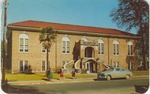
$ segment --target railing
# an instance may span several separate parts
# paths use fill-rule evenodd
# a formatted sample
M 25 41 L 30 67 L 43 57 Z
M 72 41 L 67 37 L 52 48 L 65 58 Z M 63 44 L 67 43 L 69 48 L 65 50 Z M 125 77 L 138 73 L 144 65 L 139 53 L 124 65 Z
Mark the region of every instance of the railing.
M 80 69 L 80 65 L 79 65 L 81 61 L 81 59 L 78 59 L 75 63 L 75 67 L 76 69 Z
M 72 60 L 70 61 L 64 65 L 65 70 L 66 68 L 72 66 L 74 64 L 74 60 Z
M 64 65 L 64 70 L 65 68 L 67 73 L 71 73 L 74 63 L 74 60 L 72 60 L 70 61 Z
M 109 68 L 109 66 L 107 64 L 103 63 L 102 63 L 105 67 Z

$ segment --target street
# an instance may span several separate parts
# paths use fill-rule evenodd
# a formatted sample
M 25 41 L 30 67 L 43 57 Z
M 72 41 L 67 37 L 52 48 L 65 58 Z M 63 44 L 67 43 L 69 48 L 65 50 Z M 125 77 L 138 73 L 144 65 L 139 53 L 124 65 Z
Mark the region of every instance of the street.
M 132 79 L 128 80 L 124 79 L 117 79 L 109 81 L 103 80 L 99 80 L 95 79 L 95 81 L 91 82 L 87 82 L 73 83 L 69 83 L 51 84 L 27 85 L 9 85 L 7 89 L 4 90 L 8 92 L 6 93 L 15 93 L 19 94 L 23 93 L 32 94 L 132 94 L 137 94 L 142 93 L 146 91 L 149 85 L 149 80 L 146 78 L 142 78 L 140 79 Z

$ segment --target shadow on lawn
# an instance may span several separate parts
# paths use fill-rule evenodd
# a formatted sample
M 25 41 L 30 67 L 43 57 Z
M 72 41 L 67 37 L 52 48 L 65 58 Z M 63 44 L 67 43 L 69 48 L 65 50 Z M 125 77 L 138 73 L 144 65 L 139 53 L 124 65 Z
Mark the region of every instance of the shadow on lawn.
M 11 94 L 47 94 L 43 92 L 41 92 L 38 90 L 32 87 L 28 86 L 18 86 L 14 85 L 16 86 L 11 85 L 11 86 L 7 84 L 2 86 L 2 90 L 6 93 Z
M 47 78 L 42 78 L 42 80 L 47 81 L 51 81 Z M 54 78 L 52 79 L 61 80 L 58 78 Z
M 71 77 L 64 77 L 67 79 L 74 79 Z

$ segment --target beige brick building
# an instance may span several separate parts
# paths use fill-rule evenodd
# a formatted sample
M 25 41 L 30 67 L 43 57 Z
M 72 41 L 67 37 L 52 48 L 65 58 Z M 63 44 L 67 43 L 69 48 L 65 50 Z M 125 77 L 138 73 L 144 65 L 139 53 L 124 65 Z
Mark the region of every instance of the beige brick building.
M 120 67 L 127 68 L 131 70 L 136 70 L 137 66 L 135 49 L 136 42 L 139 37 L 133 34 L 114 29 L 102 28 L 96 27 L 84 26 L 65 24 L 54 23 L 37 21 L 27 20 L 29 21 L 25 21 L 9 24 L 8 27 L 8 31 L 10 32 L 8 38 L 8 60 L 7 67 L 10 69 L 12 73 L 19 72 L 23 72 L 25 71 L 27 67 L 31 69 L 32 72 L 45 72 L 46 68 L 46 51 L 42 45 L 42 43 L 40 43 L 39 38 L 40 33 L 39 32 L 42 28 L 43 27 L 50 26 L 57 30 L 57 37 L 56 41 L 52 46 L 49 53 L 49 67 L 50 67 L 55 71 L 59 70 L 63 65 L 66 69 L 69 74 L 72 67 L 78 68 L 78 72 L 86 72 L 91 73 L 100 71 L 109 66 Z

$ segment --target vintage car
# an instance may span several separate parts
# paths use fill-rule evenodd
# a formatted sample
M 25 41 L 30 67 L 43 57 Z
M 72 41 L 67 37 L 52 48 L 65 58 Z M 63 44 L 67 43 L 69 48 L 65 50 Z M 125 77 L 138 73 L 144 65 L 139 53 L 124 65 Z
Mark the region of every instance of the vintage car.
M 124 78 L 128 79 L 133 76 L 133 73 L 127 69 L 125 69 L 118 67 L 109 67 L 109 68 L 104 70 L 104 71 L 97 73 L 97 78 L 100 79 L 104 79 L 102 78 L 109 80 L 113 79 L 114 78 Z

